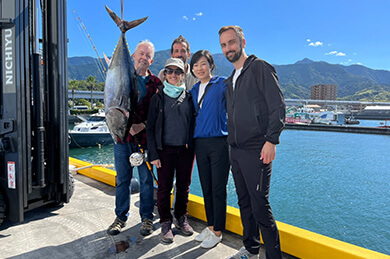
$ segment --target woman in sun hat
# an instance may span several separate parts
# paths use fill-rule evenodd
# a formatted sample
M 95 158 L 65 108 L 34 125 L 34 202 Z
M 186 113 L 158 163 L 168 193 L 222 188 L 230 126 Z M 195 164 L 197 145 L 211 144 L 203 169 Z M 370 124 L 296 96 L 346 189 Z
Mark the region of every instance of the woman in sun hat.
M 147 128 L 147 140 L 149 152 L 149 161 L 156 166 L 158 175 L 158 181 L 157 202 L 160 219 L 161 229 L 161 240 L 165 243 L 173 243 L 171 206 L 171 192 L 173 185 L 174 176 L 176 176 L 176 199 L 174 207 L 175 225 L 184 235 L 193 235 L 193 230 L 187 220 L 187 210 L 189 187 L 191 182 L 192 170 L 194 159 L 193 137 L 194 121 L 194 109 L 192 99 L 183 82 L 184 76 L 184 65 L 183 61 L 177 58 L 171 58 L 166 61 L 164 71 L 164 75 L 166 79 L 163 83 L 164 87 L 159 89 L 159 92 L 153 96 L 149 109 Z

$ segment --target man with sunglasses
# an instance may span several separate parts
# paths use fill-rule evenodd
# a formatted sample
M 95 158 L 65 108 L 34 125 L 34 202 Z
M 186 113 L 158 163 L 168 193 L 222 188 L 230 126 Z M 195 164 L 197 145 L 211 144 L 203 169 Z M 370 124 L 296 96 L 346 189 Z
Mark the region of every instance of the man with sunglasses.
M 220 45 L 225 56 L 233 65 L 235 69 L 229 78 L 225 80 L 227 84 L 226 91 L 226 108 L 228 116 L 227 124 L 228 134 L 228 142 L 230 146 L 230 153 L 231 169 L 236 189 L 243 228 L 243 240 L 244 246 L 234 255 L 228 258 L 234 259 L 247 258 L 258 258 L 260 246 L 260 238 L 259 227 L 263 239 L 266 251 L 266 258 L 282 259 L 279 234 L 269 201 L 269 195 L 272 167 L 272 162 L 275 158 L 276 146 L 279 142 L 279 137 L 284 127 L 285 111 L 285 102 L 278 81 L 275 69 L 265 61 L 258 58 L 254 55 L 247 56 L 245 50 L 246 42 L 242 29 L 238 26 L 224 26 L 219 31 Z
M 136 83 L 138 90 L 138 100 L 133 117 L 133 123 L 127 136 L 125 141 L 119 141 L 114 146 L 115 166 L 117 174 L 116 179 L 116 190 L 115 209 L 116 219 L 109 227 L 107 231 L 108 235 L 117 235 L 126 224 L 129 213 L 131 185 L 131 180 L 133 173 L 133 169 L 129 161 L 129 157 L 136 152 L 140 152 L 139 145 L 145 150 L 146 148 L 146 125 L 149 105 L 158 88 L 157 87 L 162 85 L 161 81 L 150 72 L 149 67 L 153 63 L 154 51 L 154 46 L 150 41 L 144 40 L 137 45 L 133 55 L 134 63 L 134 67 L 136 71 Z M 140 234 L 144 236 L 151 234 L 153 231 L 153 225 L 154 193 L 153 178 L 145 162 L 138 166 L 138 171 L 140 182 L 140 206 L 139 210 L 142 222 L 140 230 Z
M 181 35 L 178 38 L 174 39 L 174 40 L 171 46 L 171 58 L 178 58 L 182 60 L 185 66 L 184 81 L 187 90 L 188 90 L 192 89 L 193 85 L 199 80 L 193 76 L 190 72 L 190 67 L 188 63 L 188 61 L 191 55 L 189 42 Z M 163 82 L 165 81 L 164 69 L 163 69 L 159 72 L 158 76 L 162 83 Z

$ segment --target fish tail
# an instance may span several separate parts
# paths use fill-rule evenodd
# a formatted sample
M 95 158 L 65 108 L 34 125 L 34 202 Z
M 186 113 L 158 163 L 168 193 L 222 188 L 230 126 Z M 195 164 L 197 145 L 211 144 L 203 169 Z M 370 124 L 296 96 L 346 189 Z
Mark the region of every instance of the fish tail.
M 136 20 L 130 21 L 126 21 L 119 18 L 111 9 L 106 6 L 105 7 L 110 16 L 120 29 L 123 32 L 121 33 L 125 33 L 129 30 L 139 25 L 145 21 L 148 17 L 146 17 Z
M 110 16 L 114 21 L 117 25 L 119 27 L 121 23 L 122 20 L 109 8 L 105 5 L 105 7 Z

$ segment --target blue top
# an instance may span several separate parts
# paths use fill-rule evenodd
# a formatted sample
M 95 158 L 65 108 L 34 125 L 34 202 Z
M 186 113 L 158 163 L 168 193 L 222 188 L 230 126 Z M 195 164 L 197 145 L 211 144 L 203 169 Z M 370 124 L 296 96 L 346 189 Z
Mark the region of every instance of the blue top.
M 202 105 L 197 114 L 196 119 L 196 124 L 194 134 L 194 138 L 206 138 L 227 136 L 227 121 L 226 102 L 225 97 L 226 83 L 224 83 L 225 77 L 215 76 L 211 78 L 211 79 L 208 85 L 211 84 L 210 88 L 204 97 Z M 198 104 L 198 97 L 199 93 L 200 81 L 196 83 L 190 91 L 193 97 L 193 101 L 196 111 Z
M 147 91 L 146 84 L 149 80 L 150 76 L 142 76 L 138 75 L 137 78 L 138 82 L 139 98 L 138 103 L 139 105 L 146 94 Z

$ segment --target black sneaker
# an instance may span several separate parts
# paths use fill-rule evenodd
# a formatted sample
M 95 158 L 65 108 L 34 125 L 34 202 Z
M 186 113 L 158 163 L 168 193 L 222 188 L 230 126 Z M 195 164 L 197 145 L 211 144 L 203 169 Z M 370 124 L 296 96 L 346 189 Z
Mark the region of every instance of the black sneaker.
M 144 236 L 146 236 L 152 234 L 153 230 L 153 221 L 147 218 L 144 218 L 142 222 L 142 224 L 140 230 L 140 234 Z
M 111 224 L 107 230 L 107 234 L 112 235 L 116 235 L 120 233 L 122 228 L 126 226 L 126 223 L 118 218 L 116 218 L 114 222 Z

